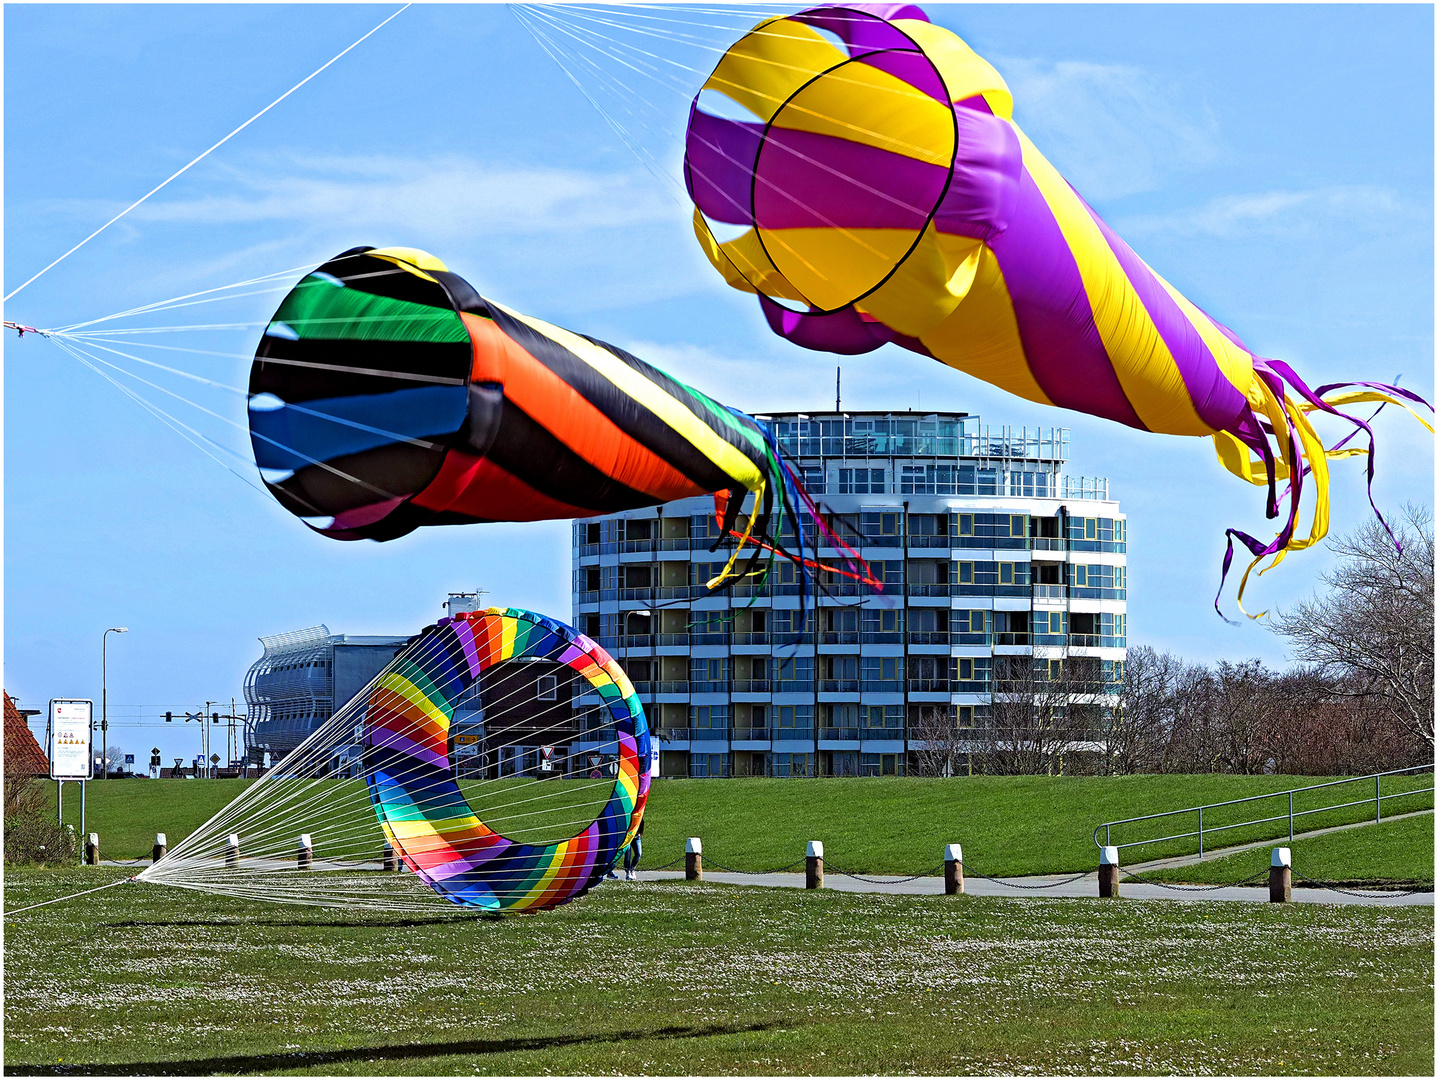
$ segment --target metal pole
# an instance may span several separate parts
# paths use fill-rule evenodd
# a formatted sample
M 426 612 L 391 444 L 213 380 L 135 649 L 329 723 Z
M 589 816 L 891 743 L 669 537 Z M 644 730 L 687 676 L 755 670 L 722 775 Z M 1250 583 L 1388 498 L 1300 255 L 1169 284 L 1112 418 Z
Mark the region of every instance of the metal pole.
M 1294 825 L 1293 820 L 1294 816 L 1293 807 L 1293 793 L 1291 790 L 1288 795 L 1289 838 L 1292 843 L 1294 832 Z
M 1375 822 L 1381 821 L 1381 774 L 1375 774 Z
M 63 826 L 63 780 L 57 780 L 57 826 Z
M 80 780 L 81 788 L 81 833 L 85 833 L 86 823 L 86 780 Z
M 127 633 L 129 628 L 107 628 L 102 635 L 102 721 L 101 725 L 102 735 L 102 779 L 107 778 L 108 774 L 108 758 L 107 735 L 108 728 L 107 709 L 107 648 L 108 634 L 112 632 L 119 633 Z
M 1199 857 L 1201 858 L 1204 853 L 1203 830 L 1203 807 L 1198 808 Z

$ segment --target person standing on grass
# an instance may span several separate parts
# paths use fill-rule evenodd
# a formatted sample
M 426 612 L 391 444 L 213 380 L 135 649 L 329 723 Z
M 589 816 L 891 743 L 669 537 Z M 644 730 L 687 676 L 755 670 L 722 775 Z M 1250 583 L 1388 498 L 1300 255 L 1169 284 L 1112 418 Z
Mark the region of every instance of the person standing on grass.
M 638 864 L 642 856 L 642 836 L 644 829 L 645 819 L 641 817 L 636 834 L 626 850 L 624 860 L 625 879 L 630 880 L 636 880 L 636 872 Z

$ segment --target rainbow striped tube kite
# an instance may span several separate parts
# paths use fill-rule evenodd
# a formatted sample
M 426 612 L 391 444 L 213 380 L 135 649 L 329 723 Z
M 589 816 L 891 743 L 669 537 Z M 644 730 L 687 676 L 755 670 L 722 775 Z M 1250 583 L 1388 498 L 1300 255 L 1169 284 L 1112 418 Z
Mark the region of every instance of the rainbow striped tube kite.
M 1309 546 L 1327 533 L 1328 459 L 1365 451 L 1324 446 L 1307 417 L 1315 411 L 1342 417 L 1367 434 L 1371 488 L 1372 431 L 1337 407 L 1365 402 L 1427 405 L 1420 397 L 1390 385 L 1358 383 L 1309 388 L 1286 363 L 1256 356 L 1232 332 L 1197 308 L 1134 254 L 1053 168 L 1012 120 L 1012 96 L 996 69 L 909 4 L 828 6 L 763 21 L 727 51 L 703 87 L 730 100 L 712 112 L 703 91 L 691 110 L 684 163 L 697 236 L 708 258 L 733 288 L 757 293 L 772 330 L 805 348 L 855 355 L 893 342 L 1035 402 L 1073 409 L 1151 432 L 1211 437 L 1225 469 L 1268 490 L 1268 517 L 1279 516 L 1278 482 L 1287 482 L 1288 520 L 1271 543 L 1230 528 L 1225 576 L 1238 539 L 1259 561 Z M 1299 532 L 1299 500 L 1309 475 L 1317 498 L 1308 536 Z
M 523 610 L 493 608 L 440 621 L 425 631 L 372 687 L 364 716 L 365 774 L 375 813 L 396 854 L 434 891 L 455 904 L 506 913 L 549 909 L 579 896 L 603 878 L 638 831 L 649 792 L 650 735 L 644 714 L 630 681 L 615 661 L 591 639 L 552 619 Z M 474 813 L 455 779 L 448 752 L 450 723 L 457 701 L 490 666 L 520 658 L 544 659 L 569 666 L 599 694 L 616 733 L 618 769 L 612 793 L 595 820 L 579 834 L 556 843 L 533 845 L 513 841 L 488 828 Z
M 748 493 L 755 495 L 744 537 L 776 543 L 786 514 L 813 512 L 792 470 L 781 464 L 771 436 L 754 418 L 718 403 L 620 349 L 513 311 L 482 296 L 435 257 L 419 250 L 355 248 L 310 273 L 287 295 L 262 336 L 250 374 L 249 420 L 254 457 L 269 490 L 288 510 L 331 538 L 390 540 L 427 525 L 584 517 L 721 492 L 725 534 L 731 533 Z M 711 586 L 733 575 L 734 559 Z

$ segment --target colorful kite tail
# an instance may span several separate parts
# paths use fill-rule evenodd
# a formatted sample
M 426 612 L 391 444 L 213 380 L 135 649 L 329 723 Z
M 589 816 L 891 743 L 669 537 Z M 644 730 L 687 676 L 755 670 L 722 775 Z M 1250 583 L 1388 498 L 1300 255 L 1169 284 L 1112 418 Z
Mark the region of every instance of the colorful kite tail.
M 1432 405 L 1420 396 L 1397 385 L 1367 382 L 1335 383 L 1311 389 L 1286 362 L 1255 357 L 1252 398 L 1262 398 L 1258 412 L 1251 411 L 1236 431 L 1221 431 L 1213 436 L 1222 465 L 1240 478 L 1268 486 L 1268 517 L 1278 517 L 1280 498 L 1288 501 L 1288 519 L 1273 540 L 1265 543 L 1237 528 L 1225 529 L 1227 544 L 1215 609 L 1224 618 L 1219 602 L 1233 560 L 1235 540 L 1244 546 L 1253 558 L 1241 577 L 1236 599 L 1240 611 L 1252 619 L 1266 616 L 1266 611 L 1250 616 L 1241 603 L 1251 573 L 1265 558 L 1273 560 L 1259 571 L 1260 576 L 1282 562 L 1287 553 L 1313 546 L 1327 535 L 1330 518 L 1328 460 L 1363 455 L 1366 459 L 1367 498 L 1376 517 L 1401 553 L 1401 545 L 1373 498 L 1377 442 L 1370 421 L 1389 404 L 1404 409 L 1431 433 L 1434 426 L 1415 409 L 1415 405 L 1432 412 Z M 1353 430 L 1330 448 L 1325 445 L 1308 418 L 1310 413 L 1326 413 L 1353 425 Z M 1314 517 L 1307 536 L 1298 535 L 1304 478 L 1312 475 L 1315 496 Z M 1344 411 L 1339 406 L 1373 403 L 1379 408 L 1366 420 Z M 1347 446 L 1360 432 L 1367 436 L 1368 448 Z M 1279 479 L 1288 482 L 1281 494 L 1276 490 Z M 1279 454 L 1275 457 L 1270 439 L 1277 440 Z M 1249 449 L 1259 453 L 1257 462 L 1248 455 Z

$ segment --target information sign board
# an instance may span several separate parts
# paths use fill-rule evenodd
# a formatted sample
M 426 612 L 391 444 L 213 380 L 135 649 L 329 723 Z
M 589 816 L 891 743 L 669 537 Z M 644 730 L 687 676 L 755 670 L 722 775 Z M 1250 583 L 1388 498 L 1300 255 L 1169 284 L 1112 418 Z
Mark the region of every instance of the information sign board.
M 87 780 L 93 777 L 92 734 L 93 730 L 93 702 L 89 700 L 69 699 L 52 699 L 49 703 L 50 719 L 50 777 L 59 780 Z

